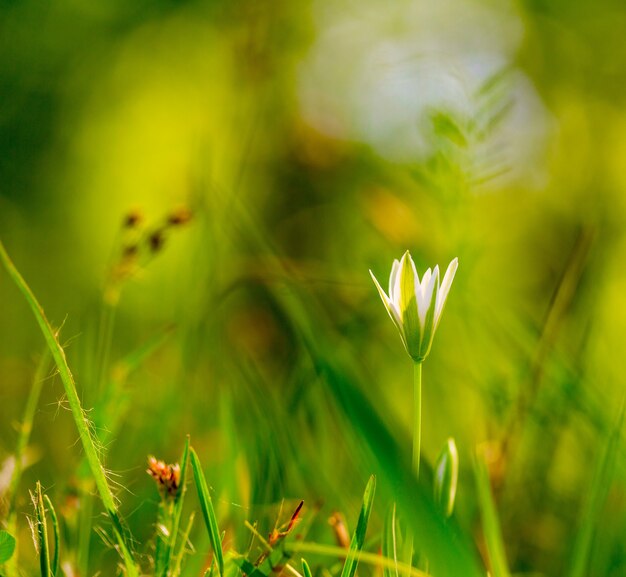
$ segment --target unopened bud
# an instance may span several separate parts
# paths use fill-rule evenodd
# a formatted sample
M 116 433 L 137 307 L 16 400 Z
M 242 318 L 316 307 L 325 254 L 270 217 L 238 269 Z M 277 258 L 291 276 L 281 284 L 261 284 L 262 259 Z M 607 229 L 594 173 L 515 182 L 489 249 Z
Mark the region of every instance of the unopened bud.
M 454 507 L 458 477 L 458 452 L 454 440 L 449 438 L 437 461 L 435 469 L 434 494 L 435 501 L 446 517 L 451 517 Z

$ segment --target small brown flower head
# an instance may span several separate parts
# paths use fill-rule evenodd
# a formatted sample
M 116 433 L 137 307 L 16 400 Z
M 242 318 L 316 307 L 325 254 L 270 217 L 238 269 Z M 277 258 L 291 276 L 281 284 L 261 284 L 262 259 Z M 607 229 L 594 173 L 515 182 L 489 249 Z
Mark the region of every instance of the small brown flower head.
M 123 247 L 122 252 L 123 258 L 127 259 L 131 259 L 135 257 L 137 255 L 139 248 L 136 244 L 130 244 L 128 245 Z
M 159 460 L 152 456 L 149 456 L 147 473 L 154 478 L 161 493 L 167 497 L 175 497 L 178 491 L 180 483 L 180 467 L 178 463 L 174 464 L 167 464 L 163 461 Z
M 190 210 L 186 208 L 182 208 L 170 214 L 168 218 L 168 224 L 172 226 L 180 226 L 185 224 L 189 222 L 192 218 L 192 214 Z
M 156 253 L 160 251 L 165 241 L 165 237 L 163 229 L 158 229 L 151 234 L 148 239 L 149 245 L 152 253 Z
M 140 224 L 143 219 L 142 214 L 138 211 L 135 210 L 130 212 L 125 216 L 123 224 L 124 228 L 134 228 Z

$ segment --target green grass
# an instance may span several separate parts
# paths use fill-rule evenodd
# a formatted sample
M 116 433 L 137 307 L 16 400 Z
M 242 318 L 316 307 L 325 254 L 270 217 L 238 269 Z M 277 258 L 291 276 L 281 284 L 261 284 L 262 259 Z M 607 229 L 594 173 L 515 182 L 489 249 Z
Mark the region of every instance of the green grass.
M 345 241 L 346 254 L 323 246 L 323 265 L 306 255 L 293 254 L 246 198 L 217 187 L 195 206 L 197 221 L 173 259 L 161 248 L 115 286 L 115 299 L 96 291 L 78 319 L 70 318 L 61 335 L 43 311 L 59 311 L 71 300 L 31 270 L 37 298 L 0 244 L 0 259 L 37 323 L 19 308 L 21 302 L 6 288 L 20 325 L 40 328 L 47 351 L 27 367 L 29 392 L 20 396 L 15 433 L 6 445 L 14 463 L 0 512 L 0 576 L 17 577 L 25 574 L 62 575 L 66 565 L 83 574 L 171 577 L 428 577 L 506 577 L 525 574 L 618 575 L 626 565 L 626 553 L 619 538 L 623 522 L 619 484 L 622 479 L 621 420 L 609 425 L 610 401 L 597 393 L 595 372 L 605 350 L 593 341 L 591 306 L 603 301 L 590 291 L 584 272 L 592 235 L 584 229 L 573 242 L 572 257 L 543 271 L 554 280 L 552 297 L 524 303 L 523 314 L 507 316 L 516 296 L 497 267 L 488 275 L 476 254 L 478 244 L 468 247 L 422 223 L 434 237 L 430 249 L 425 235 L 416 254 L 420 267 L 434 255 L 462 254 L 464 265 L 427 365 L 413 374 L 420 393 L 411 403 L 410 364 L 378 301 L 362 261 L 385 260 L 392 249 Z M 492 198 L 472 199 L 448 152 L 466 148 L 472 130 L 450 115 L 435 117 L 438 137 L 449 141 L 417 178 L 428 191 L 453 179 L 454 201 L 429 210 L 463 220 Z M 460 469 L 454 515 L 434 496 L 433 460 L 443 440 L 453 435 L 459 441 Z M 143 472 L 149 453 L 180 463 L 180 487 L 171 494 Z M 25 517 L 34 513 L 23 497 L 33 490 L 36 548 L 31 545 Z M 326 521 L 337 512 L 347 519 L 343 539 Z M 475 446 L 486 439 L 496 447 L 488 466 Z M 398 184 L 392 174 L 368 157 L 366 164 L 382 172 L 368 175 Z M 359 239 L 369 238 L 358 216 L 345 225 Z M 593 476 L 590 457 L 602 445 Z M 149 240 L 150 227 L 137 236 Z M 69 278 L 54 278 L 61 288 Z M 27 343 L 36 352 L 38 340 Z
M 425 487 L 430 481 L 417 478 L 409 456 L 381 416 L 381 403 L 376 409 L 360 383 L 363 378 L 346 356 L 318 345 L 321 328 L 309 317 L 297 329 L 321 383 L 334 403 L 339 416 L 350 424 L 352 438 L 347 439 L 350 446 L 360 442 L 365 450 L 365 463 L 383 477 L 387 501 L 387 518 L 372 542 L 380 544 L 382 554 L 365 551 L 366 537 L 374 509 L 375 476 L 371 476 L 366 488 L 358 520 L 348 549 L 304 540 L 297 523 L 267 541 L 254 529 L 264 551 L 258 558 L 243 551 L 219 529 L 218 516 L 198 454 L 186 441 L 180 461 L 180 487 L 173 497 L 162 491 L 157 518 L 152 572 L 159 577 L 187 575 L 185 558 L 193 554 L 189 548 L 194 516 L 193 510 L 184 529 L 182 523 L 190 467 L 213 559 L 205 571 L 225 577 L 241 571 L 252 577 L 269 577 L 280 568 L 297 577 L 299 573 L 291 561 L 294 555 L 310 555 L 312 559 L 345 558 L 339 577 L 355 577 L 358 562 L 382 568 L 385 577 L 404 575 L 479 576 L 483 570 L 470 542 L 453 520 L 443 515 Z M 136 556 L 136 545 L 121 517 L 118 498 L 114 495 L 102 459 L 104 455 L 84 410 L 57 331 L 52 328 L 36 298 L 0 243 L 0 257 L 9 275 L 24 296 L 40 327 L 58 371 L 90 471 L 104 509 L 111 522 L 112 542 L 121 555 L 124 575 L 138 575 L 146 569 Z M 588 563 L 594 530 L 616 460 L 621 418 L 610 436 L 591 490 L 573 553 L 571 575 L 577 577 L 584 574 Z M 489 475 L 484 459 L 478 456 L 474 465 L 477 502 L 480 507 L 489 568 L 494 577 L 510 577 L 497 506 L 491 490 Z M 38 558 L 42 577 L 59 575 L 62 542 L 59 519 L 48 495 L 44 495 L 38 481 L 33 497 Z M 23 455 L 27 447 L 50 356 L 42 355 L 35 374 L 18 439 L 16 456 Z M 167 333 L 162 333 L 121 361 L 124 376 L 140 367 L 142 362 L 162 346 Z M 410 534 L 428 569 L 422 570 L 398 561 L 398 549 L 402 543 L 398 537 L 399 524 L 404 524 L 405 543 Z M 119 382 L 110 381 L 109 389 L 100 405 L 101 415 L 113 416 L 122 391 Z M 295 319 L 305 320 L 300 308 L 305 306 L 306 296 L 294 285 L 285 304 Z M 11 528 L 15 531 L 15 500 L 21 477 L 21 466 L 15 466 L 9 491 Z M 5 561 L 11 557 L 12 540 L 3 532 Z M 302 558 L 303 577 L 315 575 L 309 562 Z M 49 547 L 47 515 L 52 522 L 54 548 Z M 113 419 L 106 435 L 112 435 L 122 421 Z M 8 575 L 18 574 L 17 563 L 6 564 Z M 321 563 L 319 571 L 332 571 Z

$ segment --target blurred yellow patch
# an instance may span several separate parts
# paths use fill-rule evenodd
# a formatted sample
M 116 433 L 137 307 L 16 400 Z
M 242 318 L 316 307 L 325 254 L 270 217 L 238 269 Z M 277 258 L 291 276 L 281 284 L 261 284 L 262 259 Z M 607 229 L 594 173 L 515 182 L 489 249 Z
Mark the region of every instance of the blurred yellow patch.
M 386 189 L 377 187 L 371 190 L 365 195 L 364 208 L 366 215 L 373 225 L 390 241 L 396 244 L 405 245 L 414 242 L 419 233 L 419 227 L 413 211 L 403 200 Z

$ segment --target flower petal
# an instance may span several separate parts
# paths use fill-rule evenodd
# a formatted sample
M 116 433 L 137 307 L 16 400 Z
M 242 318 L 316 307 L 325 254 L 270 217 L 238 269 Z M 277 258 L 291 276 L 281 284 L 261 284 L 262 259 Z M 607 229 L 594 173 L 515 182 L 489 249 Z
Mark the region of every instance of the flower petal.
M 399 277 L 400 279 L 400 293 L 398 302 L 396 303 L 400 312 L 408 352 L 413 357 L 418 354 L 421 335 L 421 330 L 417 305 L 415 281 L 415 266 L 408 250 L 403 256 L 400 265 Z
M 377 288 L 381 298 L 385 306 L 390 317 L 400 332 L 404 342 L 404 339 L 402 327 L 402 323 L 399 312 L 394 304 L 384 291 L 380 285 L 372 271 L 370 270 L 370 274 Z
M 438 283 L 439 273 L 438 265 L 432 273 L 430 268 L 427 270 L 422 279 L 421 294 L 418 298 L 418 312 L 422 329 L 424 331 L 427 315 L 427 313 L 431 307 L 435 285 Z M 436 305 L 433 309 L 436 310 Z
M 398 273 L 400 269 L 400 263 L 396 258 L 393 263 L 391 272 L 390 276 L 389 287 L 389 297 L 392 301 L 397 302 L 396 282 L 398 278 Z
M 436 309 L 435 314 L 435 328 L 438 326 L 444 306 L 458 266 L 458 258 L 454 258 L 450 263 L 447 269 L 437 295 Z

